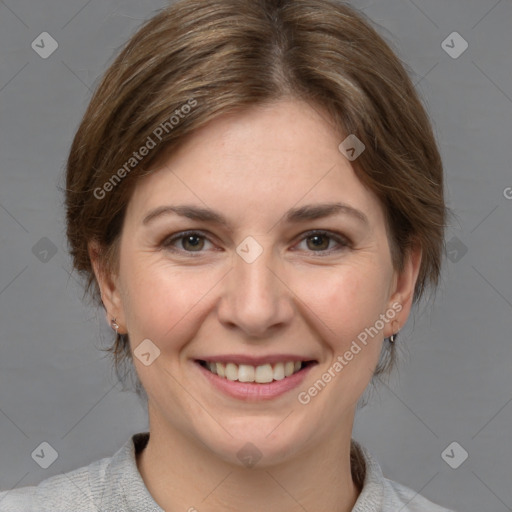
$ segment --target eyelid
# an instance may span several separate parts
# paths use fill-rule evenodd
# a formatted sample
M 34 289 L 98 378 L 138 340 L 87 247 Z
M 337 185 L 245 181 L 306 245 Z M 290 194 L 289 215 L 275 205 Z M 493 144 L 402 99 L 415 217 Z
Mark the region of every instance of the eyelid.
M 317 235 L 326 236 L 337 243 L 342 247 L 319 251 L 305 251 L 316 256 L 327 256 L 334 252 L 338 252 L 354 246 L 349 238 L 342 234 L 337 232 L 323 229 L 314 229 L 302 233 L 298 235 L 297 242 L 293 245 L 297 245 L 310 237 Z M 175 248 L 172 243 L 185 237 L 191 235 L 197 235 L 205 239 L 211 243 L 215 243 L 210 238 L 216 238 L 212 233 L 198 229 L 192 229 L 179 232 L 173 234 L 165 237 L 159 245 L 164 248 L 176 253 L 190 255 L 193 257 L 198 257 L 206 251 L 187 251 Z M 297 249 L 291 249 L 295 251 Z
M 348 237 L 337 232 L 323 229 L 314 229 L 305 232 L 301 234 L 298 243 L 300 243 L 310 237 L 317 235 L 325 236 L 338 243 L 341 248 L 336 248 L 320 251 L 306 251 L 309 253 L 320 257 L 329 255 L 334 252 L 338 252 L 347 248 L 351 248 L 353 244 Z
M 197 235 L 205 239 L 211 243 L 215 243 L 209 238 L 215 238 L 214 236 L 206 231 L 195 229 L 193 230 L 188 230 L 175 233 L 165 237 L 163 239 L 159 246 L 176 253 L 197 256 L 201 255 L 205 251 L 186 251 L 182 249 L 178 249 L 172 245 L 175 242 L 188 236 L 193 235 Z

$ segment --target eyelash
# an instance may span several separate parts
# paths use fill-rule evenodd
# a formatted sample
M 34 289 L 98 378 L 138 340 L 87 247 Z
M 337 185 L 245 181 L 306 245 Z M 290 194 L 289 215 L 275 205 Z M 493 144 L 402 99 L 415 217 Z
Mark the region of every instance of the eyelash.
M 300 240 L 300 242 L 314 236 L 319 236 L 326 237 L 338 243 L 341 247 L 337 249 L 333 249 L 317 251 L 307 251 L 321 257 L 326 255 L 330 255 L 334 252 L 340 251 L 351 247 L 351 242 L 345 237 L 338 233 L 322 230 L 311 230 L 313 231 L 306 232 Z M 204 251 L 187 251 L 183 249 L 177 249 L 172 246 L 173 243 L 192 235 L 209 240 L 207 235 L 200 231 L 185 231 L 165 238 L 160 245 L 164 248 L 176 253 L 191 255 L 191 257 L 198 257 L 203 254 Z

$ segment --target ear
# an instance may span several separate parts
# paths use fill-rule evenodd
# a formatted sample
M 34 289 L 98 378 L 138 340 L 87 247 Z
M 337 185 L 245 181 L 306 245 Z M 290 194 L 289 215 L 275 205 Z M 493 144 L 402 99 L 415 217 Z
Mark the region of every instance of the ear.
M 385 325 L 384 336 L 387 337 L 398 332 L 405 324 L 409 316 L 412 306 L 415 287 L 419 273 L 422 257 L 422 250 L 418 245 L 414 245 L 407 253 L 404 258 L 404 263 L 402 271 L 395 273 L 392 291 L 388 304 L 388 308 L 397 312 L 393 320 Z
M 115 275 L 106 267 L 104 259 L 102 256 L 104 250 L 97 241 L 91 241 L 88 245 L 88 251 L 94 273 L 100 289 L 101 298 L 106 311 L 106 319 L 109 326 L 114 318 L 119 326 L 118 330 L 119 334 L 126 334 L 126 324 L 121 295 L 118 283 L 118 277 Z

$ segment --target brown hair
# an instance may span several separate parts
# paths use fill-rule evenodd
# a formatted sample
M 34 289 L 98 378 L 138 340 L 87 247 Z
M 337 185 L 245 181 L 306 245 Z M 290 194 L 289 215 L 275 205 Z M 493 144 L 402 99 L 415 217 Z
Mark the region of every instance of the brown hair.
M 446 211 L 444 202 L 442 162 L 427 114 L 402 63 L 363 15 L 345 4 L 332 0 L 181 0 L 158 13 L 134 35 L 106 72 L 89 105 L 73 141 L 67 165 L 66 199 L 68 239 L 75 269 L 87 279 L 86 289 L 100 304 L 101 300 L 87 249 L 88 242 L 95 239 L 104 250 L 102 259 L 107 269 L 115 271 L 117 259 L 116 251 L 125 210 L 137 181 L 165 156 L 178 147 L 190 133 L 221 114 L 286 98 L 302 99 L 326 112 L 340 136 L 340 143 L 348 134 L 355 134 L 367 148 L 352 164 L 361 181 L 377 194 L 385 210 L 394 266 L 400 271 L 406 252 L 415 244 L 422 248 L 423 257 L 414 295 L 415 303 L 420 299 L 428 284 L 437 285 L 441 267 Z M 127 337 L 118 336 L 112 349 L 116 366 L 126 357 L 131 358 Z M 376 375 L 391 369 L 394 347 L 388 344 L 387 356 L 378 365 Z

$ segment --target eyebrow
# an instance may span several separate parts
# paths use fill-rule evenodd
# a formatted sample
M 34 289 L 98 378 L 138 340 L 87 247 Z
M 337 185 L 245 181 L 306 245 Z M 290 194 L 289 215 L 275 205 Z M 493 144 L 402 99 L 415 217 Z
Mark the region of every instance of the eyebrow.
M 339 203 L 334 203 L 312 204 L 290 209 L 284 216 L 285 222 L 290 223 L 296 223 L 314 220 L 342 214 L 347 215 L 369 226 L 368 217 L 361 211 L 346 204 L 337 202 Z M 231 230 L 231 224 L 223 215 L 211 209 L 189 205 L 166 205 L 158 207 L 150 212 L 143 220 L 143 225 L 146 225 L 157 218 L 173 214 L 198 221 L 208 222 L 221 225 Z

